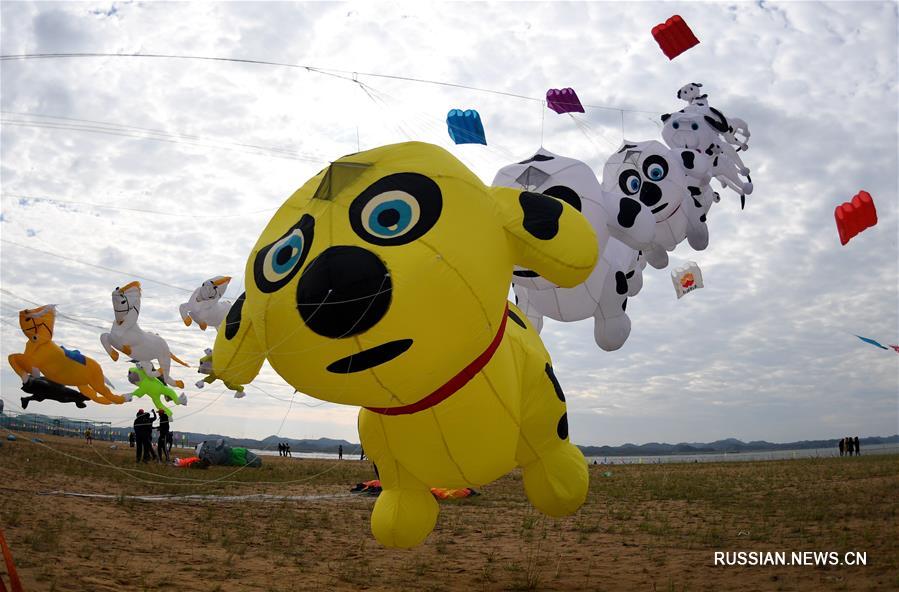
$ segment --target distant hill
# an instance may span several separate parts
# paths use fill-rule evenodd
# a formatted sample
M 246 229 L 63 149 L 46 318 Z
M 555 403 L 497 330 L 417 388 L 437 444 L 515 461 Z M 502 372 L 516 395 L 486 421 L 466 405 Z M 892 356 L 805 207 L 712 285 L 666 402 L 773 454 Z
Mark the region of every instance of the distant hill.
M 733 437 L 709 443 L 684 443 L 672 444 L 652 442 L 640 445 L 628 443 L 620 446 L 578 446 L 586 456 L 660 456 L 686 454 L 754 452 L 824 448 L 837 448 L 839 439 L 819 440 L 807 440 L 785 443 L 773 443 L 765 441 L 744 442 Z M 176 431 L 177 437 L 186 434 L 190 443 L 197 444 L 205 440 L 225 439 L 233 445 L 250 448 L 276 450 L 278 442 L 289 443 L 293 452 L 311 452 L 336 453 L 341 444 L 345 452 L 350 455 L 359 450 L 359 444 L 340 439 L 321 438 L 315 439 L 299 439 L 272 435 L 262 439 L 238 438 L 217 434 Z M 131 428 L 114 428 L 79 420 L 66 420 L 60 424 L 54 424 L 55 418 L 33 413 L 0 414 L 0 426 L 21 429 L 21 424 L 28 426 L 25 431 L 41 431 L 46 433 L 56 429 L 63 435 L 80 436 L 86 427 L 94 427 L 95 438 L 107 432 L 111 433 L 121 440 L 126 440 Z M 863 452 L 866 445 L 899 443 L 899 434 L 885 437 L 860 437 L 860 443 Z

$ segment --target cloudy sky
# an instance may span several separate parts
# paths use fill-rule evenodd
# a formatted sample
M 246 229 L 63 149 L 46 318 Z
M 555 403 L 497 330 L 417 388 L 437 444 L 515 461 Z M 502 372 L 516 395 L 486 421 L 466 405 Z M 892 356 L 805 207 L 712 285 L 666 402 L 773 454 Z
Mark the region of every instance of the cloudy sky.
M 887 343 L 899 343 L 899 249 L 897 239 L 897 6 L 894 2 L 583 3 L 411 4 L 389 3 L 32 3 L 2 2 L 2 55 L 96 53 L 184 55 L 266 61 L 311 68 L 189 59 L 108 57 L 2 60 L 2 178 L 2 355 L 23 350 L 16 311 L 39 304 L 59 304 L 56 340 L 96 358 L 119 389 L 125 390 L 127 365 L 103 354 L 98 337 L 112 322 L 110 291 L 136 278 L 144 284 L 141 325 L 165 336 L 175 354 L 194 363 L 215 336 L 181 324 L 176 308 L 202 280 L 215 275 L 233 275 L 229 297 L 241 294 L 245 258 L 276 207 L 327 162 L 347 153 L 411 138 L 448 147 L 487 183 L 499 167 L 531 155 L 541 144 L 552 151 L 584 160 L 597 171 L 622 140 L 659 139 L 659 114 L 682 108 L 674 92 L 688 81 L 702 82 L 713 105 L 750 123 L 752 147 L 745 157 L 756 188 L 744 212 L 730 192 L 710 213 L 710 248 L 697 254 L 683 243 L 671 257 L 675 266 L 694 259 L 702 268 L 707 288 L 677 300 L 667 271 L 647 269 L 644 291 L 627 304 L 634 328 L 623 349 L 609 354 L 595 347 L 591 322 L 546 324 L 543 335 L 568 398 L 572 439 L 579 444 L 706 441 L 727 437 L 773 441 L 892 434 L 899 432 L 899 356 L 861 343 L 855 333 Z M 239 401 L 219 387 L 188 391 L 190 404 L 176 413 L 175 428 L 250 436 L 341 437 L 357 442 L 355 410 L 295 395 L 269 367 Z M 880 223 L 840 247 L 832 209 L 863 188 L 874 196 Z M 648 31 L 674 13 L 682 14 L 702 44 L 669 62 Z M 445 113 L 453 107 L 479 109 L 490 146 L 453 146 L 445 131 Z M 549 111 L 537 100 L 395 78 L 451 83 L 539 99 L 549 87 L 574 87 L 589 110 L 575 120 Z M 45 401 L 33 410 L 130 424 L 137 404 L 84 409 Z M 19 379 L 4 365 L 1 395 L 8 409 L 19 409 Z M 173 374 L 191 385 L 198 377 L 194 370 L 176 367 Z

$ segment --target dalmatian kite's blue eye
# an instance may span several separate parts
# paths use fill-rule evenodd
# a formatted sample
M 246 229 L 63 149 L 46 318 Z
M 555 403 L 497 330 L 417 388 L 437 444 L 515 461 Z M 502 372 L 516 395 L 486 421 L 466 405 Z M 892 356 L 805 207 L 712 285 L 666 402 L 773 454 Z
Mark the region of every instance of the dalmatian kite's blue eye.
M 385 238 L 392 238 L 401 236 L 417 223 L 421 214 L 419 204 L 414 197 L 402 191 L 389 191 L 375 197 L 364 206 L 362 213 L 362 224 L 365 230 L 376 237 Z
M 647 157 L 642 166 L 644 175 L 654 182 L 658 182 L 664 179 L 667 175 L 669 168 L 667 161 L 661 156 L 656 154 Z
M 642 180 L 636 170 L 626 170 L 619 175 L 619 187 L 626 195 L 633 195 L 639 192 L 642 184 Z
M 349 210 L 349 222 L 355 233 L 367 242 L 378 245 L 391 246 L 406 244 L 424 235 L 436 222 L 442 210 L 442 196 L 439 186 L 431 179 L 418 173 L 397 173 L 378 180 L 363 191 L 351 204 Z
M 262 292 L 269 293 L 276 291 L 288 283 L 302 266 L 308 254 L 313 237 L 314 225 L 314 219 L 307 214 L 280 238 L 273 243 L 259 250 L 254 261 L 254 278 L 257 286 Z
M 699 128 L 698 124 L 694 122 L 694 123 L 691 124 L 691 129 L 695 131 L 699 129 Z
M 672 123 L 672 127 L 675 129 L 679 129 L 679 122 L 676 122 L 676 121 Z

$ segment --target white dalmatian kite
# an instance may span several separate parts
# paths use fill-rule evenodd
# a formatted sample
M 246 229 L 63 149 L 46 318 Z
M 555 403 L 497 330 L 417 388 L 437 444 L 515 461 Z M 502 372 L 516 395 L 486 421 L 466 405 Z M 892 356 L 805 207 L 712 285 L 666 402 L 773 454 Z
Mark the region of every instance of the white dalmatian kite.
M 701 92 L 702 84 L 700 83 L 689 83 L 680 88 L 677 93 L 677 98 L 685 101 L 689 104 L 694 104 L 698 101 L 702 101 L 707 99 L 707 95 Z
M 627 296 L 636 294 L 642 286 L 642 277 L 631 281 L 644 264 L 636 249 L 653 242 L 656 226 L 653 214 L 632 195 L 608 194 L 604 192 L 590 167 L 582 161 L 557 155 L 542 148 L 534 156 L 519 163 L 503 167 L 496 175 L 492 185 L 520 188 L 547 194 L 567 202 L 583 213 L 596 232 L 600 248 L 600 261 L 587 281 L 573 288 L 561 288 L 527 269 L 516 269 L 513 273 L 514 289 L 518 304 L 538 331 L 542 329 L 544 315 L 559 321 L 577 321 L 593 317 L 596 343 L 604 350 L 611 351 L 621 347 L 629 335 L 631 323 L 625 312 Z
M 708 243 L 708 230 L 704 218 L 712 202 L 704 199 L 699 191 L 695 196 L 689 188 L 688 179 L 675 153 L 659 142 L 653 140 L 640 142 L 625 140 L 620 149 L 608 159 L 604 166 L 602 187 L 603 191 L 614 196 L 631 196 L 637 198 L 642 205 L 650 209 L 656 220 L 653 242 L 642 250 L 647 262 L 658 270 L 668 265 L 668 251 L 672 251 L 685 237 L 695 250 L 704 250 Z
M 749 128 L 744 120 L 736 118 L 728 119 L 718 110 L 708 104 L 707 94 L 699 94 L 701 84 L 691 83 L 679 89 L 677 96 L 689 104 L 678 112 L 662 115 L 663 126 L 662 135 L 665 142 L 672 150 L 681 151 L 682 161 L 688 175 L 698 180 L 698 185 L 704 192 L 708 192 L 706 176 L 714 177 L 725 187 L 729 188 L 741 196 L 741 207 L 745 207 L 745 196 L 751 194 L 753 189 L 749 168 L 745 165 L 738 152 L 748 150 Z M 709 165 L 699 162 L 708 159 Z M 693 163 L 698 162 L 694 170 Z
M 728 127 L 727 132 L 721 132 L 722 138 L 730 145 L 736 147 L 736 152 L 749 150 L 748 141 L 751 134 L 748 125 L 744 120 L 734 117 L 727 117 Z M 686 101 L 690 106 L 705 108 L 709 108 L 708 98 L 708 94 L 703 94 L 701 90 L 702 84 L 698 83 L 689 83 L 680 88 L 677 93 L 677 98 Z M 712 110 L 708 112 L 713 115 Z

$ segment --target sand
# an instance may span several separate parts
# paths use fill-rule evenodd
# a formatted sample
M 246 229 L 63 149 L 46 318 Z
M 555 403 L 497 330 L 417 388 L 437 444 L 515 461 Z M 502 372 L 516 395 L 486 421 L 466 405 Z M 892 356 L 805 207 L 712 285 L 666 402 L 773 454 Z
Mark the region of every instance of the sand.
M 517 471 L 483 488 L 477 498 L 443 503 L 437 527 L 422 546 L 411 550 L 382 549 L 367 527 L 374 498 L 347 493 L 354 482 L 372 478 L 369 462 L 265 458 L 261 470 L 217 467 L 203 472 L 164 466 L 135 467 L 128 445 L 110 451 L 108 443 L 45 437 L 44 446 L 23 438 L 0 447 L 0 519 L 26 590 L 120 591 L 455 590 L 614 590 L 683 591 L 714 590 L 899 590 L 899 545 L 896 494 L 899 489 L 899 457 L 891 456 L 740 463 L 591 467 L 591 490 L 586 504 L 576 515 L 562 519 L 546 519 L 527 503 Z M 713 566 L 714 551 L 866 551 L 867 566 Z M 77 497 L 50 493 L 60 491 L 101 496 Z M 128 496 L 152 496 L 145 502 Z

